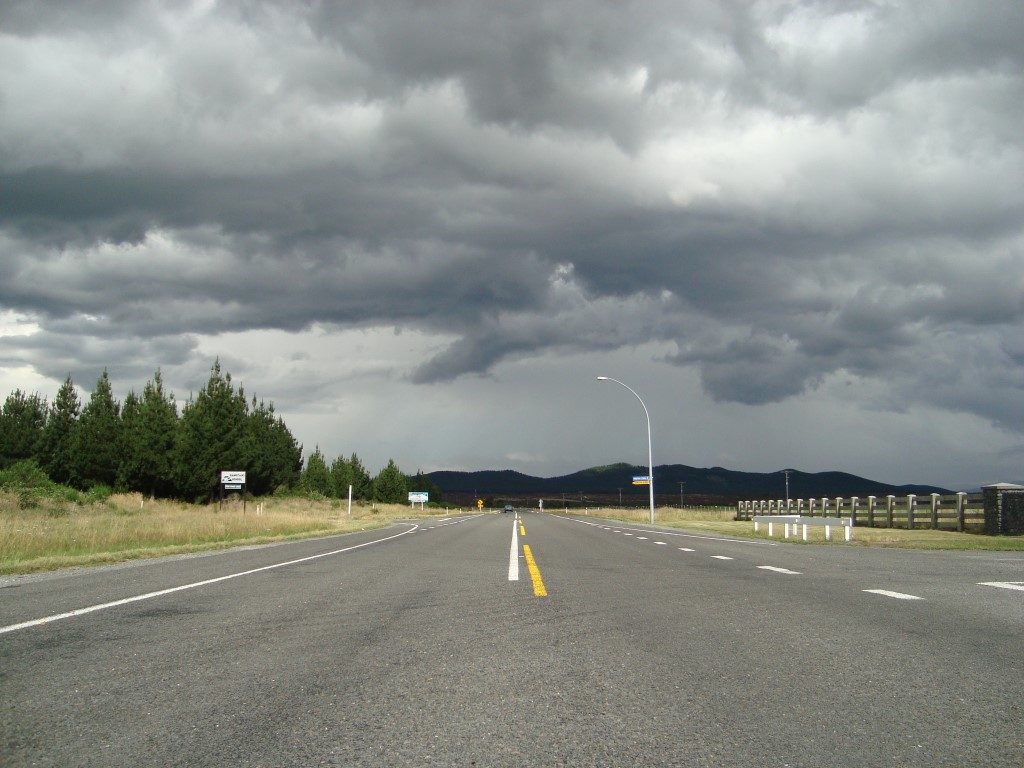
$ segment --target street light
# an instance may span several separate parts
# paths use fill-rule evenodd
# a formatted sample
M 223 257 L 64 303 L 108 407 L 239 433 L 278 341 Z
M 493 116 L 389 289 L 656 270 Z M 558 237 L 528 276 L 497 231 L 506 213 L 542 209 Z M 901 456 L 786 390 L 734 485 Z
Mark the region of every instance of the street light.
M 650 523 L 654 525 L 655 519 L 654 488 L 651 431 L 649 413 L 642 399 L 631 387 L 616 379 L 604 376 L 597 376 L 598 381 L 611 381 L 618 384 L 631 392 L 637 399 L 643 408 L 646 417 L 648 440 L 649 493 L 650 513 Z

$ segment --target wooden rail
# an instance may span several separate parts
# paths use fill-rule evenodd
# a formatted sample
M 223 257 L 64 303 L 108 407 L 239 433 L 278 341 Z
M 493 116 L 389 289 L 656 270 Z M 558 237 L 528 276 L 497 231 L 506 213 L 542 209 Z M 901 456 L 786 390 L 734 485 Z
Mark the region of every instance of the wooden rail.
M 985 526 L 982 494 L 959 492 L 947 495 L 933 494 L 927 495 L 847 497 L 827 497 L 804 499 L 776 499 L 736 502 L 736 520 L 752 520 L 754 515 L 799 515 L 813 517 L 850 517 L 854 526 L 945 529 L 959 531 L 980 530 Z

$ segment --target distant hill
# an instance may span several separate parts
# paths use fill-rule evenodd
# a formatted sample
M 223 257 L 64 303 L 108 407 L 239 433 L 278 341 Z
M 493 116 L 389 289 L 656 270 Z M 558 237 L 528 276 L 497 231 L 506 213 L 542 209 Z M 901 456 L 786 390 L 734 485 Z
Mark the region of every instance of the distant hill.
M 560 499 L 563 494 L 571 501 L 616 501 L 621 490 L 624 501 L 647 498 L 646 486 L 632 486 L 632 476 L 646 474 L 646 467 L 618 463 L 588 468 L 568 475 L 547 478 L 535 477 L 511 470 L 489 470 L 472 472 L 440 471 L 427 473 L 431 480 L 452 500 L 463 496 L 496 497 L 536 496 L 540 498 Z M 719 467 L 699 468 L 676 464 L 655 466 L 655 488 L 659 502 L 679 504 L 679 483 L 684 483 L 685 500 L 691 503 L 720 503 L 743 499 L 779 498 L 785 496 L 785 481 L 782 471 L 767 473 L 740 472 Z M 947 489 L 924 485 L 890 485 L 838 471 L 813 473 L 789 470 L 789 494 L 791 498 L 914 494 L 949 493 Z

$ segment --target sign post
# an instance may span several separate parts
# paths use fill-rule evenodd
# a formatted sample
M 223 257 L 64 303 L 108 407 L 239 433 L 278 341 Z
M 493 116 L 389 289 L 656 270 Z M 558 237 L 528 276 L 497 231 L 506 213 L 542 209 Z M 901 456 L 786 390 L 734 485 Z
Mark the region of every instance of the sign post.
M 220 475 L 221 495 L 221 504 L 223 504 L 224 491 L 237 491 L 241 492 L 243 501 L 243 515 L 245 511 L 246 500 L 245 499 L 246 471 L 221 471 Z

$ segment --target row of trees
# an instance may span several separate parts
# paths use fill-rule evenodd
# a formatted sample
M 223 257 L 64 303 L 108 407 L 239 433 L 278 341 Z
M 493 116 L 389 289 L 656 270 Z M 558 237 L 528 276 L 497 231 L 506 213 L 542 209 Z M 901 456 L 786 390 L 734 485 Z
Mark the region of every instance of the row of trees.
M 351 485 L 353 499 L 378 501 L 388 503 L 407 503 L 409 491 L 427 491 L 430 501 L 442 501 L 441 493 L 437 486 L 421 472 L 413 476 L 404 475 L 392 459 L 376 477 L 372 479 L 357 455 L 353 453 L 349 459 L 339 455 L 329 466 L 318 446 L 310 456 L 302 473 L 301 484 L 304 491 L 332 498 L 346 499 Z
M 247 490 L 257 496 L 288 488 L 335 498 L 347 497 L 350 483 L 356 499 L 406 502 L 411 479 L 403 476 L 392 460 L 373 480 L 355 453 L 349 458 L 338 457 L 329 467 L 318 448 L 303 468 L 302 449 L 271 403 L 247 398 L 242 387 L 234 387 L 230 373 L 223 373 L 217 360 L 204 387 L 186 402 L 179 414 L 174 396 L 165 391 L 160 370 L 145 385 L 141 394 L 129 392 L 122 403 L 115 400 L 106 370 L 83 405 L 69 375 L 50 404 L 40 395 L 14 390 L 0 409 L 0 470 L 23 460 L 35 460 L 53 481 L 83 489 L 101 485 L 157 496 L 202 501 L 218 493 L 219 471 L 227 469 L 247 471 Z M 413 482 L 413 490 L 431 490 L 431 499 L 440 499 L 436 487 L 420 474 Z

